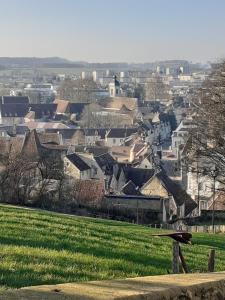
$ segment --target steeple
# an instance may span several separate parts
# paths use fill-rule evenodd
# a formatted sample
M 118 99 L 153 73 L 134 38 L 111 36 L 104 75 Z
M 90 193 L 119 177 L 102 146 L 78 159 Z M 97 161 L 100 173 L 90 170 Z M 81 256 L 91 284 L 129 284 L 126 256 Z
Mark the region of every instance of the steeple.
M 117 79 L 117 77 L 115 74 L 113 82 L 109 83 L 109 91 L 110 97 L 117 97 L 121 95 L 120 87 L 120 83 Z

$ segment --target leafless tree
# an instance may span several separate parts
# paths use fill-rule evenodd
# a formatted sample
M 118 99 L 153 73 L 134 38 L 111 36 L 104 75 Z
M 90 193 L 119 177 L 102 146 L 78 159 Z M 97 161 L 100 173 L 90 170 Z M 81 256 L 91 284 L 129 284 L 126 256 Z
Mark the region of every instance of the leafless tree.
M 153 75 L 152 77 L 148 79 L 148 81 L 145 86 L 145 99 L 148 100 L 152 101 L 161 100 L 169 100 L 169 94 L 168 92 L 169 90 L 167 86 L 159 75 Z
M 63 82 L 59 89 L 59 95 L 60 99 L 64 100 L 68 100 L 72 102 L 88 102 L 90 103 L 95 100 L 93 94 L 93 92 L 97 87 L 96 83 L 93 80 L 89 79 L 80 79 L 74 80 L 68 79 L 64 81 Z
M 85 107 L 81 117 L 81 125 L 85 128 L 108 128 L 123 127 L 122 125 L 124 121 L 123 117 L 119 115 L 115 115 L 107 114 L 102 113 L 102 107 L 96 103 L 93 103 Z
M 214 69 L 208 79 L 203 84 L 201 88 L 197 90 L 192 98 L 193 116 L 193 122 L 195 126 L 191 132 L 189 140 L 189 150 L 186 158 L 188 166 L 194 167 L 193 171 L 200 172 L 215 179 L 225 185 L 225 105 L 225 62 L 223 62 Z

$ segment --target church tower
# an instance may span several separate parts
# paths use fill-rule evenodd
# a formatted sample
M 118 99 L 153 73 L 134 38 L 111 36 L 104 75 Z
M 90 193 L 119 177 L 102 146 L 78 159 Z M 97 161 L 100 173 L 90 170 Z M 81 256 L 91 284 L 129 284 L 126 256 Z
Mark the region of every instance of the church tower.
M 109 91 L 110 97 L 117 97 L 121 95 L 120 84 L 121 83 L 117 80 L 117 76 L 115 74 L 113 82 L 109 83 Z

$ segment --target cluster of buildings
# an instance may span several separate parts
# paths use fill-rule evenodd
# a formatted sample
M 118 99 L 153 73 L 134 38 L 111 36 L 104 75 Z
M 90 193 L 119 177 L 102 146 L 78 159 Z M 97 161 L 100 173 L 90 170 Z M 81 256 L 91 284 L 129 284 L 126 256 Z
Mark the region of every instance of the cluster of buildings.
M 29 159 L 38 161 L 44 155 L 55 158 L 63 173 L 67 184 L 71 186 L 76 182 L 76 188 L 73 194 L 74 200 L 84 205 L 101 205 L 101 209 L 111 214 L 121 214 L 144 223 L 167 222 L 199 213 L 199 200 L 203 209 L 208 208 L 204 198 L 200 200 L 201 192 L 196 196 L 195 175 L 182 169 L 182 159 L 185 154 L 190 131 L 194 126 L 192 120 L 185 115 L 189 109 L 185 106 L 179 106 L 175 114 L 178 124 L 177 128 L 172 128 L 171 115 L 169 111 L 173 105 L 171 98 L 165 103 L 165 99 L 141 99 L 135 96 L 135 88 L 137 84 L 145 86 L 149 81 L 147 72 L 121 72 L 120 76 L 116 76 L 107 71 L 104 78 L 96 71 L 91 75 L 99 88 L 101 96 L 92 103 L 83 99 L 79 102 L 72 102 L 67 99 L 59 99 L 57 93 L 52 84 L 31 84 L 26 86 L 21 94 L 13 90 L 9 96 L 0 96 L 0 148 L 4 157 L 8 156 L 12 145 L 15 153 L 24 155 Z M 169 86 L 168 94 L 187 100 L 187 95 L 191 85 L 194 75 L 188 75 L 188 68 L 177 66 L 173 68 L 169 66 L 156 68 L 154 76 L 159 76 L 161 81 Z M 211 201 L 210 188 L 206 187 L 202 178 L 202 186 L 198 184 L 203 190 L 209 191 L 207 203 Z M 53 174 L 51 178 L 51 190 L 54 195 L 54 185 L 59 179 Z M 88 120 L 99 120 L 103 118 L 104 122 L 97 123 L 88 127 Z M 84 81 L 89 75 L 83 71 L 81 77 Z M 86 112 L 87 123 L 83 123 L 84 112 Z M 32 202 L 32 192 L 30 196 Z

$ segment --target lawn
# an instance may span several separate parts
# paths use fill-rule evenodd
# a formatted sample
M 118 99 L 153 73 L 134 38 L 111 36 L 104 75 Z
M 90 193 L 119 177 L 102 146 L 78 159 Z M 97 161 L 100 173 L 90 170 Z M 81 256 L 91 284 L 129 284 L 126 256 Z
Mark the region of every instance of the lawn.
M 74 281 L 97 280 L 163 274 L 167 274 L 167 270 L 171 270 L 171 241 L 167 238 L 152 237 L 151 234 L 161 231 L 141 226 L 120 222 L 89 218 L 68 216 L 32 210 L 27 210 L 6 206 L 0 206 L 0 285 L 4 288 L 15 288 L 32 285 L 60 283 Z M 225 235 L 195 234 L 193 238 L 194 245 L 181 246 L 189 267 L 194 272 L 198 271 L 202 272 L 207 270 L 207 254 L 212 247 L 216 248 L 216 271 L 225 270 Z

